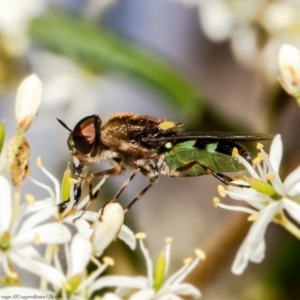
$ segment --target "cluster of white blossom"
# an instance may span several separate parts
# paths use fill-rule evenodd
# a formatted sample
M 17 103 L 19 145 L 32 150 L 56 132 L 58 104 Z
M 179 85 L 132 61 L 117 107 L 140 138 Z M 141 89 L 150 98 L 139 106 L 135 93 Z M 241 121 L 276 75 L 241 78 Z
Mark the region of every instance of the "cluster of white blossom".
M 234 206 L 226 205 L 220 202 L 219 198 L 214 198 L 214 205 L 225 209 L 244 212 L 250 214 L 248 220 L 253 222 L 248 234 L 239 249 L 232 267 L 232 272 L 236 274 L 242 274 L 247 266 L 249 261 L 259 263 L 264 259 L 266 245 L 264 237 L 267 227 L 270 222 L 274 222 L 281 225 L 292 234 L 300 239 L 300 166 L 297 168 L 282 181 L 279 175 L 280 166 L 283 150 L 282 140 L 280 135 L 276 135 L 271 145 L 269 155 L 265 151 L 260 143 L 257 148 L 261 151 L 253 161 L 253 167 L 243 157 L 236 155 L 238 160 L 248 171 L 251 177 L 244 177 L 229 184 L 226 189 L 222 186 L 219 187 L 219 192 L 222 197 L 228 196 L 235 200 L 240 200 L 246 202 L 248 206 Z M 299 102 L 300 88 L 300 51 L 295 47 L 289 44 L 285 44 L 279 49 L 278 60 L 280 75 L 278 78 L 283 88 Z
M 206 36 L 213 41 L 218 42 L 229 40 L 232 51 L 238 61 L 244 65 L 251 68 L 255 67 L 262 68 L 269 80 L 274 81 L 275 75 L 278 69 L 274 59 L 280 47 L 283 43 L 291 43 L 300 47 L 300 22 L 298 16 L 300 12 L 300 2 L 297 0 L 280 0 L 276 1 L 262 0 L 235 0 L 231 1 L 225 0 L 171 0 L 174 1 L 180 1 L 188 5 L 195 6 L 199 9 L 199 21 Z

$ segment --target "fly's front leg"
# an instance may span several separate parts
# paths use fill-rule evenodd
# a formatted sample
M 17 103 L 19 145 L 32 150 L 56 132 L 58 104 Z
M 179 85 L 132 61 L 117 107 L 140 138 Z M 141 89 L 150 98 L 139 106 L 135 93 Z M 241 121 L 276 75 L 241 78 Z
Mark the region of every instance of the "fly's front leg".
M 183 166 L 176 169 L 177 172 L 182 173 L 189 170 L 190 169 L 195 166 L 199 166 L 203 168 L 207 173 L 213 176 L 224 184 L 238 187 L 248 188 L 250 186 L 246 186 L 238 184 L 232 182 L 233 180 L 232 178 L 221 173 L 217 172 L 214 171 L 205 165 L 197 161 L 193 161 Z
M 92 182 L 93 178 L 102 177 L 108 177 L 120 174 L 122 172 L 122 168 L 118 165 L 111 169 L 106 170 L 98 172 L 93 173 L 86 177 L 81 179 L 88 181 L 87 182 L 89 183 L 89 200 L 83 209 L 82 212 L 79 217 L 75 218 L 73 221 L 74 223 L 77 219 L 81 218 L 86 211 L 90 206 L 95 199 L 96 199 L 99 192 L 101 188 L 101 185 L 99 188 L 95 193 L 93 193 L 93 189 Z M 102 216 L 102 211 L 101 214 Z

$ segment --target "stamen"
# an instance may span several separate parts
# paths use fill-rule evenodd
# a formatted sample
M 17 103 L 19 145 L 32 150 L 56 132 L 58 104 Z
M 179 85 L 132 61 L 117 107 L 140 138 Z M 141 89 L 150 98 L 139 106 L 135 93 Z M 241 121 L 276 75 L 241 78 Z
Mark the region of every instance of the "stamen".
M 220 199 L 218 197 L 214 197 L 213 200 L 213 204 L 216 209 L 218 207 L 220 203 Z
M 263 144 L 259 143 L 257 143 L 256 147 L 257 149 L 261 149 L 265 146 Z
M 258 157 L 255 157 L 252 161 L 253 165 L 256 166 L 260 164 L 262 160 L 261 158 L 257 156 Z
M 136 233 L 135 236 L 136 239 L 145 239 L 146 238 L 146 234 L 143 232 L 138 232 L 140 233 Z
M 220 185 L 218 187 L 218 191 L 221 197 L 225 198 L 226 196 L 226 188 L 225 190 L 224 186 Z
M 166 238 L 165 242 L 168 244 L 169 244 L 173 243 L 173 239 L 171 237 L 167 237 L 169 238 Z
M 61 283 L 63 287 L 66 291 L 70 291 L 71 290 L 71 286 L 66 282 L 61 282 Z
M 243 212 L 250 214 L 255 214 L 257 211 L 256 210 L 241 206 L 236 206 L 226 205 L 222 203 L 220 203 L 219 206 L 220 207 L 224 209 Z
M 40 168 L 42 167 L 42 160 L 40 156 L 38 158 L 37 156 L 36 165 L 39 169 Z
M 257 214 L 253 214 L 251 215 L 246 219 L 250 222 L 252 222 L 258 219 L 259 217 L 259 215 Z
M 74 185 L 78 183 L 79 181 L 77 179 L 73 178 L 69 178 L 68 180 L 70 184 L 74 184 Z
M 104 257 L 103 258 L 103 262 L 109 266 L 114 266 L 115 262 L 113 258 L 106 256 Z
M 25 197 L 25 199 L 27 202 L 28 203 L 31 205 L 34 205 L 35 201 L 35 200 L 34 196 L 30 194 L 26 194 Z
M 7 275 L 10 279 L 14 280 L 18 279 L 18 274 L 17 273 L 13 271 L 9 271 Z
M 203 260 L 207 259 L 206 258 L 206 256 L 205 252 L 200 249 L 195 249 L 195 252 L 196 256 Z
M 183 263 L 187 265 L 192 263 L 193 259 L 189 257 L 187 259 L 186 257 L 183 261 Z
M 273 174 L 270 173 L 266 175 L 266 179 L 269 180 L 273 180 L 276 176 L 277 175 Z
M 39 245 L 40 243 L 40 235 L 39 234 L 35 234 L 34 237 L 34 243 L 35 245 Z

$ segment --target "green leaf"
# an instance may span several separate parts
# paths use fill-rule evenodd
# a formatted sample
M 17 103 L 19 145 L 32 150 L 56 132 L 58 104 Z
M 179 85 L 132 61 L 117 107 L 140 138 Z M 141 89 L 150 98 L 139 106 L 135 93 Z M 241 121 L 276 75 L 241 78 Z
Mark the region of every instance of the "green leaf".
M 45 15 L 32 21 L 30 25 L 29 32 L 35 41 L 47 48 L 69 57 L 96 72 L 102 72 L 106 70 L 114 70 L 123 72 L 144 81 L 165 93 L 169 97 L 165 97 L 176 105 L 178 109 L 190 116 L 196 116 L 200 119 L 202 111 L 202 100 L 199 92 L 193 84 L 177 69 L 166 61 L 131 43 L 119 37 L 106 29 L 98 28 L 94 25 L 81 20 L 65 16 L 51 15 Z

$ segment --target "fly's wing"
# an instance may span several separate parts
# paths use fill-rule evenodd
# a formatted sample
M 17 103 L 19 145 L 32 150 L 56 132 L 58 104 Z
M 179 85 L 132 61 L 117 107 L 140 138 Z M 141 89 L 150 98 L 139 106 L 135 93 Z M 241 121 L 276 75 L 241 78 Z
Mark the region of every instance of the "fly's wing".
M 244 169 L 243 165 L 239 163 L 236 159 L 232 157 L 232 152 L 235 147 L 241 155 L 251 164 L 251 158 L 247 150 L 243 147 L 235 142 L 227 141 L 190 140 L 173 144 L 169 151 L 165 152 L 165 156 L 166 162 L 170 169 L 170 172 L 174 171 L 178 168 L 184 166 L 190 162 L 197 161 L 216 172 L 236 172 Z M 191 168 L 183 172 L 178 176 L 197 176 L 207 174 L 205 170 L 200 166 L 196 165 Z
M 176 142 L 194 140 L 217 141 L 245 142 L 250 141 L 248 142 L 255 141 L 270 140 L 274 138 L 274 136 L 269 134 L 258 133 L 232 132 L 189 132 L 178 135 L 158 137 L 150 137 L 142 139 L 146 143 L 146 142 L 155 143 L 171 141 Z

